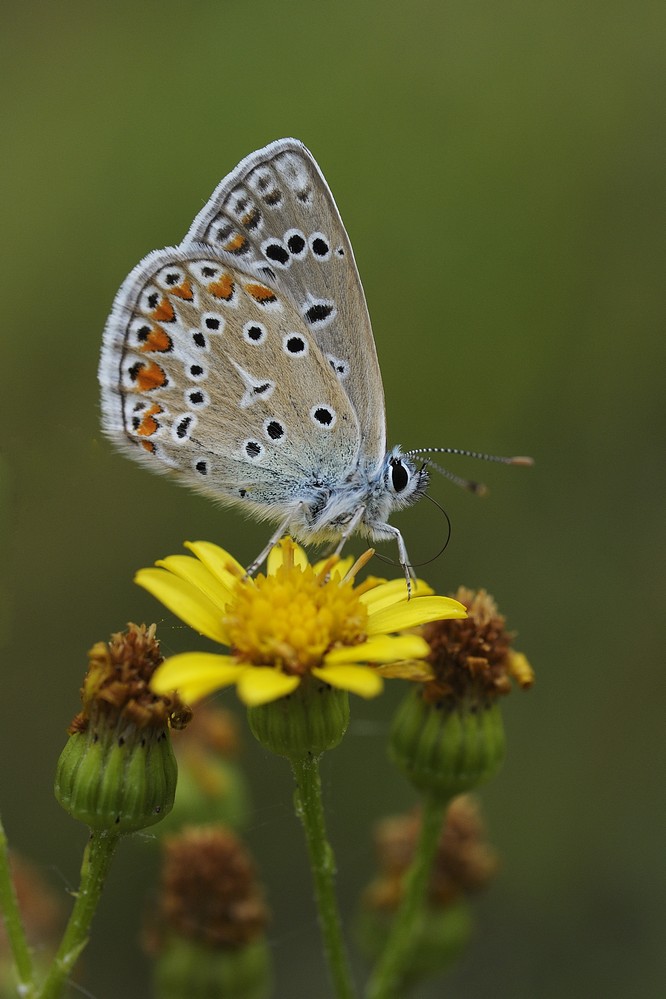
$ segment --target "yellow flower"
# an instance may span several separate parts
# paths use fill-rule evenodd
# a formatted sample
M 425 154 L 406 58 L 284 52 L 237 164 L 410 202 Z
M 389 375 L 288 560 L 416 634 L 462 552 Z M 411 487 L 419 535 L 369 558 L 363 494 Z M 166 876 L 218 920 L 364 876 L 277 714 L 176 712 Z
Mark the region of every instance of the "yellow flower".
M 192 703 L 221 688 L 235 684 L 239 698 L 250 707 L 274 701 L 293 692 L 308 673 L 330 685 L 368 698 L 377 695 L 383 687 L 382 674 L 424 680 L 433 675 L 424 661 L 431 649 L 421 635 L 397 633 L 437 619 L 466 617 L 464 605 L 451 598 L 436 596 L 428 585 L 418 580 L 410 600 L 404 579 L 387 582 L 371 578 L 355 588 L 354 574 L 372 553 L 352 565 L 352 560 L 333 558 L 310 565 L 304 550 L 287 537 L 275 546 L 268 557 L 266 574 L 251 578 L 230 554 L 210 542 L 185 543 L 194 556 L 175 555 L 156 562 L 157 567 L 139 570 L 136 581 L 195 630 L 231 649 L 228 655 L 194 652 L 175 655 L 156 670 L 151 685 L 156 694 L 178 690 L 184 702 Z

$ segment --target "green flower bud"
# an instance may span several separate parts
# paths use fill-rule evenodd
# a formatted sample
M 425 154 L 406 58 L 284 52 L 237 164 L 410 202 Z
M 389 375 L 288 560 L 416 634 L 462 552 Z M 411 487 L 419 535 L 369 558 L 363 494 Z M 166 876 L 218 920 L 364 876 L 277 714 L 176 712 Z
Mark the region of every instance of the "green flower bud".
M 325 751 L 338 745 L 347 729 L 349 718 L 349 701 L 347 691 L 331 687 L 313 676 L 307 674 L 293 693 L 261 706 L 248 708 L 248 722 L 253 733 L 260 743 L 273 752 L 293 760 L 300 760 L 309 756 L 317 758 Z
M 95 829 L 107 829 L 125 833 L 139 830 L 157 822 L 170 811 L 173 805 L 177 779 L 177 766 L 167 731 L 127 732 L 123 729 L 97 729 L 71 735 L 60 757 L 56 771 L 55 794 L 61 805 L 74 817 Z
M 490 779 L 500 768 L 505 752 L 504 730 L 498 700 L 511 691 L 513 682 L 527 690 L 534 682 L 534 674 L 526 658 L 511 648 L 512 637 L 492 597 L 484 589 L 476 592 L 461 587 L 454 597 L 467 608 L 468 618 L 432 622 L 422 627 L 420 633 L 430 645 L 429 663 L 433 678 L 410 693 L 399 709 L 394 720 L 391 738 L 391 755 L 416 787 L 442 800 L 474 788 Z
M 432 704 L 424 700 L 421 690 L 414 688 L 406 697 L 397 711 L 391 730 L 390 748 L 391 756 L 415 787 L 441 800 L 447 800 L 463 792 L 471 790 L 486 782 L 498 771 L 503 761 L 505 752 L 504 728 L 500 709 L 497 703 L 479 706 Z
M 113 635 L 110 643 L 97 643 L 89 654 L 89 668 L 82 690 L 83 709 L 70 726 L 70 737 L 58 761 L 55 783 L 56 798 L 71 815 L 94 829 L 127 833 L 153 825 L 172 809 L 177 779 L 177 766 L 171 745 L 169 725 L 186 725 L 188 711 L 176 699 L 154 696 L 148 685 L 154 669 L 162 661 L 154 627 L 129 625 L 127 632 Z

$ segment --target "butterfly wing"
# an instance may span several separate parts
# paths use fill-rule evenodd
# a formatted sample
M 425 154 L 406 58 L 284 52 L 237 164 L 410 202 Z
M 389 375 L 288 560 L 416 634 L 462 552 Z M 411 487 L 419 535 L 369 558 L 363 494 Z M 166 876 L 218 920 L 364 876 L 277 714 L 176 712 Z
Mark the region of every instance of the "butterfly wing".
M 193 223 L 183 245 L 204 242 L 231 255 L 244 268 L 262 269 L 276 289 L 290 299 L 340 381 L 356 412 L 363 441 L 362 465 L 370 478 L 385 456 L 386 440 L 383 386 L 367 307 L 352 249 L 332 194 L 314 158 L 302 143 L 290 138 L 278 140 L 248 156 L 222 181 Z
M 359 424 L 351 402 L 318 346 L 313 332 L 289 299 L 249 266 L 239 267 L 235 256 L 189 240 L 183 246 L 153 252 L 136 267 L 121 286 L 106 327 L 99 372 L 105 433 L 124 451 L 156 471 L 169 473 L 186 484 L 225 501 L 244 505 L 262 516 L 283 519 L 321 482 L 340 482 L 355 467 L 360 443 Z

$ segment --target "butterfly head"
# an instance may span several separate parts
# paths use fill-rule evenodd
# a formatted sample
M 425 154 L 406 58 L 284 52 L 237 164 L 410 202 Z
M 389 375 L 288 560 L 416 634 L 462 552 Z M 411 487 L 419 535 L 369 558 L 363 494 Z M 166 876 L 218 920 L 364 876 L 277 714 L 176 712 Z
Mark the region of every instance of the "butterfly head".
M 395 447 L 386 457 L 384 472 L 384 485 L 387 495 L 391 501 L 391 509 L 402 509 L 415 503 L 425 493 L 430 479 L 424 461 L 419 465 L 409 456 L 402 453 L 399 447 Z

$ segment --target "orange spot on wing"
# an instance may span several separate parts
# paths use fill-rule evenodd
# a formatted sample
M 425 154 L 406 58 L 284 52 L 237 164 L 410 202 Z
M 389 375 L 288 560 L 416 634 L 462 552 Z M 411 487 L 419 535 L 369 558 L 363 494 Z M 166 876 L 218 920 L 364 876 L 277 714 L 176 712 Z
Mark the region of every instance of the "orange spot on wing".
M 254 207 L 249 211 L 241 218 L 241 222 L 246 226 L 252 229 L 257 222 L 259 218 L 259 213 L 258 208 Z
M 171 350 L 172 346 L 172 341 L 163 328 L 159 326 L 154 326 L 141 345 L 139 349 L 143 352 L 167 352 Z
M 158 430 L 160 425 L 155 416 L 163 411 L 162 407 L 157 404 L 153 404 L 149 409 L 144 412 L 140 423 L 135 433 L 139 436 L 147 437 L 151 436 Z
M 155 453 L 156 447 L 154 443 L 149 441 L 141 441 L 140 444 L 147 452 L 151 453 Z
M 234 282 L 232 277 L 229 273 L 224 273 L 215 281 L 211 282 L 208 286 L 208 291 L 215 297 L 229 301 L 232 297 L 234 293 Z
M 260 284 L 246 284 L 245 288 L 249 295 L 257 301 L 261 303 L 276 301 L 277 298 L 273 290 Z
M 170 289 L 170 294 L 174 295 L 184 300 L 191 301 L 193 297 L 192 287 L 189 281 L 185 280 L 179 285 Z
M 152 318 L 160 322 L 172 322 L 175 318 L 175 312 L 173 307 L 166 296 L 160 302 L 158 305 L 150 314 Z
M 228 252 L 233 253 L 240 251 L 245 247 L 247 240 L 242 234 L 236 233 L 228 242 L 223 245 L 223 249 Z
M 143 392 L 152 390 L 156 388 L 165 386 L 168 382 L 166 374 L 162 368 L 151 360 L 150 362 L 139 362 L 130 369 L 130 375 L 139 390 Z

